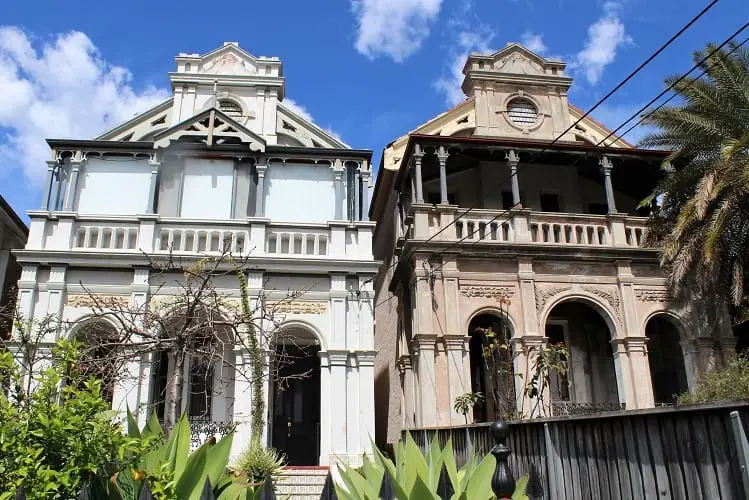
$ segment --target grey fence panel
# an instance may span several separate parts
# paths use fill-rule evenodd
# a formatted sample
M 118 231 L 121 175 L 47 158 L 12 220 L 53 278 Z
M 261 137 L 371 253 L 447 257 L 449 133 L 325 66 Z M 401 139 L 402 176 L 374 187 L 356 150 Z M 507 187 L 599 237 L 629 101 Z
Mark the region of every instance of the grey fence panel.
M 739 453 L 729 419 L 730 411 L 737 411 L 745 433 L 749 419 L 749 401 L 606 413 L 593 416 L 577 416 L 530 420 L 512 423 L 508 441 L 511 451 L 509 465 L 515 477 L 530 473 L 534 484 L 534 497 L 554 500 L 603 499 L 703 499 L 737 500 L 744 498 Z M 432 436 L 437 435 L 443 445 L 451 436 L 458 465 L 470 460 L 470 448 L 479 459 L 489 452 L 493 444 L 487 423 L 449 428 L 420 429 L 414 434 L 421 436 L 416 442 L 425 449 Z

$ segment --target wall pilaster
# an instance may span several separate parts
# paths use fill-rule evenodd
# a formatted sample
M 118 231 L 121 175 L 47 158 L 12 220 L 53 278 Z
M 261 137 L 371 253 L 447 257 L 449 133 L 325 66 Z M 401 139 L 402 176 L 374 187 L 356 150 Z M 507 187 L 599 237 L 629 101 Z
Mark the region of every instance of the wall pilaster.
M 450 422 L 453 426 L 465 423 L 464 417 L 454 409 L 454 404 L 457 397 L 467 393 L 471 392 L 470 375 L 470 371 L 466 371 L 466 364 L 464 359 L 467 352 L 466 346 L 469 338 L 463 335 L 445 335 L 442 338 L 447 356 L 450 406 Z
M 437 389 L 436 382 L 435 365 L 436 335 L 416 334 L 412 342 L 412 347 L 411 351 L 416 355 L 416 371 L 418 379 L 418 396 L 420 404 L 419 411 L 416 417 L 416 424 L 423 427 L 436 426 L 438 422 L 436 393 Z
M 416 419 L 417 407 L 416 409 L 417 394 L 415 388 L 415 383 L 411 356 L 407 355 L 403 355 L 395 362 L 400 375 L 401 382 L 402 398 L 401 406 L 402 426 L 404 430 L 416 427 Z

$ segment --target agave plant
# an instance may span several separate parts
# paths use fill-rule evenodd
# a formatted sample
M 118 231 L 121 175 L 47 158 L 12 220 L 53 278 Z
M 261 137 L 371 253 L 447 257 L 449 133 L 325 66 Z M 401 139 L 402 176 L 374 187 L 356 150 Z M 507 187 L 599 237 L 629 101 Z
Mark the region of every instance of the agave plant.
M 336 492 L 340 499 L 351 500 L 376 500 L 380 499 L 417 500 L 443 499 L 464 500 L 487 500 L 495 498 L 490 485 L 497 461 L 492 455 L 487 455 L 479 462 L 474 456 L 463 468 L 457 469 L 450 439 L 442 449 L 434 438 L 425 457 L 408 433 L 405 442 L 401 441 L 395 446 L 395 463 L 387 458 L 375 447 L 374 462 L 365 457 L 362 467 L 357 469 L 341 464 L 333 473 Z M 525 489 L 528 479 L 526 475 L 518 480 L 513 500 L 526 500 Z
M 133 415 L 128 411 L 128 434 L 132 437 L 151 441 L 155 444 L 130 471 L 117 474 L 106 481 L 98 485 L 98 491 L 92 487 L 92 492 L 97 494 L 96 498 L 108 498 L 114 500 L 137 500 L 146 486 L 153 497 L 157 499 L 172 499 L 199 500 L 205 488 L 210 489 L 217 500 L 240 500 L 259 499 L 264 486 L 247 482 L 246 476 L 230 473 L 227 468 L 233 437 L 232 432 L 218 441 L 212 438 L 190 454 L 190 434 L 189 423 L 184 414 L 178 422 L 168 440 L 155 414 L 151 416 L 143 429 L 139 430 Z

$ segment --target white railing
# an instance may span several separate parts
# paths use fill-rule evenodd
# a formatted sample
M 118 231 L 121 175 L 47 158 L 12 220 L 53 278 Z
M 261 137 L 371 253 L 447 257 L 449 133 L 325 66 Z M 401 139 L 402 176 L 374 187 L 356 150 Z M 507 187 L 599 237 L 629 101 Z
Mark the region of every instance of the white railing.
M 459 240 L 470 241 L 505 242 L 514 242 L 514 236 L 511 222 L 500 217 L 496 217 L 488 215 L 482 218 L 475 217 L 469 218 L 464 217 L 455 222 L 456 232 L 456 236 Z
M 157 252 L 199 253 L 210 254 L 230 253 L 236 255 L 244 255 L 248 250 L 249 232 L 245 230 L 213 229 L 170 226 L 172 227 L 157 226 L 155 247 L 153 248 Z
M 137 250 L 138 236 L 138 226 L 120 225 L 106 225 L 85 223 L 76 226 L 73 242 L 73 248 L 77 249 L 96 250 Z
M 533 213 L 531 216 L 529 226 L 531 242 L 538 243 L 564 244 L 590 246 L 612 246 L 611 236 L 607 219 L 603 216 L 584 215 L 580 216 L 568 214 L 553 215 L 549 214 Z
M 300 256 L 327 256 L 329 253 L 330 239 L 328 231 L 324 230 L 314 230 L 274 229 L 272 228 L 267 231 L 266 238 L 266 246 L 265 250 L 267 254 L 277 255 Z
M 627 247 L 643 247 L 644 245 L 646 233 L 646 225 L 644 222 L 627 220 L 624 227 Z

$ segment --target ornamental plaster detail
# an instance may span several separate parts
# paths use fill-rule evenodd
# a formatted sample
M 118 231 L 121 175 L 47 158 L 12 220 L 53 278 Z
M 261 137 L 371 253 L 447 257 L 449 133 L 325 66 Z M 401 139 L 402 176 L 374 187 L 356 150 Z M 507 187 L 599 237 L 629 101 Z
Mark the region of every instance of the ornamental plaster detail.
M 670 300 L 670 295 L 667 289 L 635 289 L 635 296 L 639 301 L 644 302 L 650 302 L 665 303 Z
M 461 286 L 460 289 L 461 294 L 467 297 L 473 297 L 492 298 L 498 300 L 512 298 L 515 294 L 515 287 L 512 285 L 507 285 L 503 286 Z
M 66 303 L 69 307 L 104 308 L 124 308 L 129 306 L 129 296 L 124 296 L 102 295 L 92 294 L 88 295 L 84 294 L 79 294 L 77 295 L 68 295 Z
M 290 301 L 292 302 L 272 303 L 268 304 L 268 308 L 275 313 L 288 314 L 309 314 L 316 315 L 325 314 L 327 311 L 327 303 L 323 302 L 303 301 Z
M 535 295 L 537 312 L 540 316 L 542 310 L 548 299 L 570 289 L 570 287 L 568 286 L 551 285 L 537 284 L 535 288 Z
M 585 291 L 601 298 L 608 302 L 612 309 L 619 323 L 623 323 L 620 308 L 620 301 L 619 294 L 615 286 L 606 286 L 605 289 L 602 285 L 596 286 L 598 287 L 586 286 L 582 287 Z

